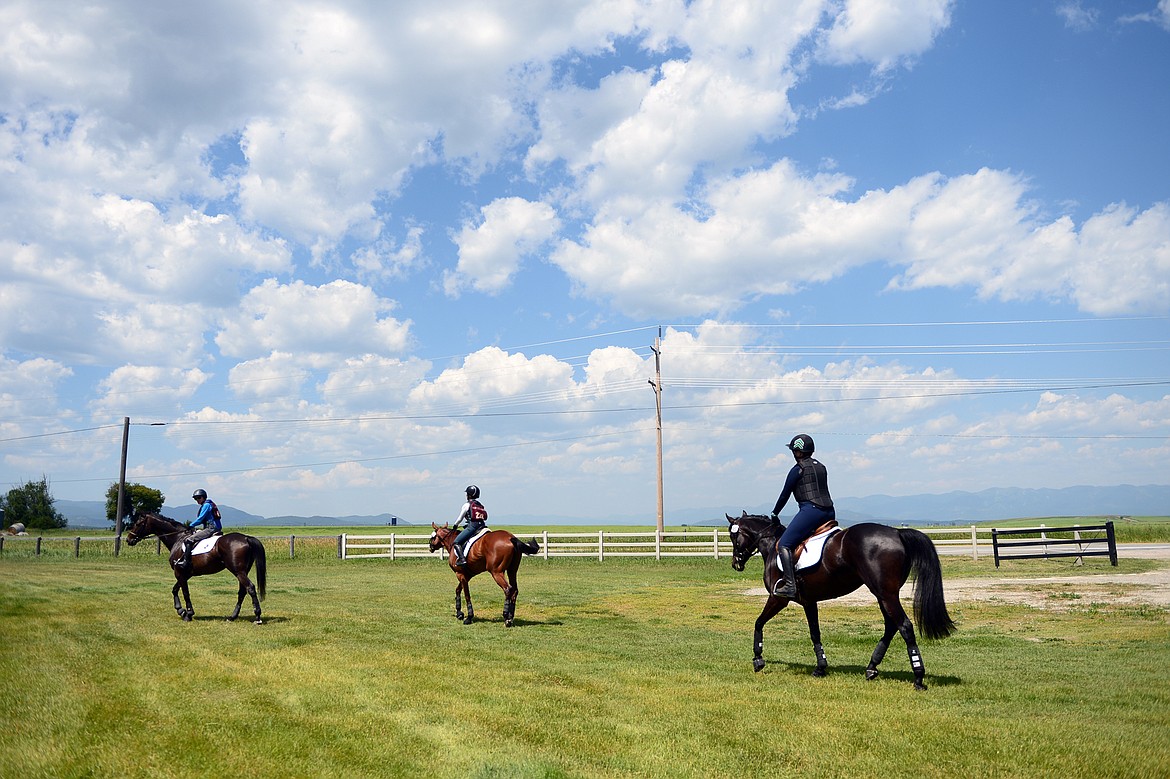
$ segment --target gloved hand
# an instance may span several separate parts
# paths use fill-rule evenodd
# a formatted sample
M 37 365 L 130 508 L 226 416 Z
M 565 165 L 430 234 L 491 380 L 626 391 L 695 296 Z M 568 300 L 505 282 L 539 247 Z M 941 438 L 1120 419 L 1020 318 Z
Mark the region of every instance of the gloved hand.
M 770 516 L 771 520 L 773 523 L 777 523 L 779 520 L 778 514 L 776 512 L 772 512 Z

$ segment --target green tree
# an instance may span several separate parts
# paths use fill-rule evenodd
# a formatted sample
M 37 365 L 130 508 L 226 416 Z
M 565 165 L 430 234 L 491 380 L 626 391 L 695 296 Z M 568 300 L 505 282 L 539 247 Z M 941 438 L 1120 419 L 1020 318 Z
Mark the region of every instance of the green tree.
M 140 510 L 156 512 L 160 511 L 165 501 L 165 496 L 161 491 L 136 483 L 126 483 L 125 488 L 125 516 L 129 516 Z M 117 522 L 117 512 L 118 482 L 110 484 L 106 494 L 106 510 L 107 518 L 116 529 Z
M 67 520 L 54 508 L 54 501 L 46 478 L 42 477 L 41 481 L 30 481 L 21 486 L 12 489 L 0 499 L 0 506 L 4 513 L 4 522 L 10 526 L 16 523 L 23 523 L 27 529 L 42 529 L 63 528 L 67 526 Z

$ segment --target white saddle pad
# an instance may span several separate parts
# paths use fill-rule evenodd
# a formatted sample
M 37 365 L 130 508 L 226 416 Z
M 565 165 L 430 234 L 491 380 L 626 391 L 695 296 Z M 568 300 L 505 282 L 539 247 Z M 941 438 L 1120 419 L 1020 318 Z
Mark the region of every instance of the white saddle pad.
M 804 548 L 795 564 L 796 571 L 802 570 L 813 567 L 821 561 L 825 543 L 834 534 L 843 529 L 838 526 L 808 539 Z
M 192 555 L 204 554 L 211 551 L 215 544 L 222 536 L 218 535 L 213 535 L 198 542 L 192 550 Z
M 470 552 L 474 544 L 483 536 L 491 531 L 490 528 L 486 526 L 470 538 L 466 544 L 464 552 L 465 559 Z

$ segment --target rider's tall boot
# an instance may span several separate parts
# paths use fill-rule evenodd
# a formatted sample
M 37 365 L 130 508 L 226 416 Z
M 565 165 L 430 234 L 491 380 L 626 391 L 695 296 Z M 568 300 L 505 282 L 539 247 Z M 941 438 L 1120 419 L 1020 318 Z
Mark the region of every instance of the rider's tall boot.
M 791 549 L 785 546 L 778 545 L 778 564 L 780 571 L 780 576 L 774 586 L 772 594 L 777 597 L 793 600 L 797 595 L 795 580 L 795 572 Z

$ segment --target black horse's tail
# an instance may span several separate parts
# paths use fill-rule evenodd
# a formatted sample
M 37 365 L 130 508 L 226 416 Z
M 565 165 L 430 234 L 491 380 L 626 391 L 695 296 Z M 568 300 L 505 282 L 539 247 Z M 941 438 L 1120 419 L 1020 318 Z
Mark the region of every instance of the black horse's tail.
M 518 551 L 526 555 L 533 555 L 540 551 L 540 546 L 535 538 L 529 542 L 525 542 L 514 536 L 510 539 L 512 543 Z
M 898 532 L 907 553 L 909 562 L 916 575 L 913 606 L 915 620 L 920 634 L 929 639 L 941 639 L 950 635 L 957 629 L 948 613 L 944 597 L 940 562 L 936 548 L 928 536 L 916 529 L 902 528 Z
M 254 537 L 248 536 L 247 538 L 248 544 L 253 551 L 256 567 L 256 582 L 259 599 L 264 600 L 266 593 L 266 552 L 264 547 L 260 540 Z

